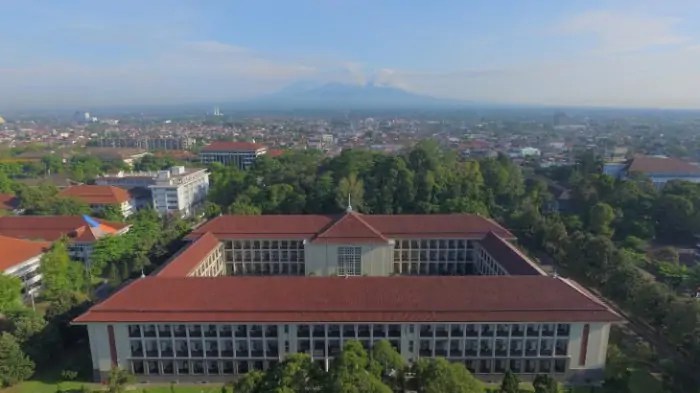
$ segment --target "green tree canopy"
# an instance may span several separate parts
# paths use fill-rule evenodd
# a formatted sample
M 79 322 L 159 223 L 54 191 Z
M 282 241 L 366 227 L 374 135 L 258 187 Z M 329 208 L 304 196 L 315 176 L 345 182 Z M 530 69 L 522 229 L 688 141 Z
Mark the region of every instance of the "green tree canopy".
M 511 370 L 507 370 L 503 377 L 502 382 L 500 388 L 500 393 L 519 393 L 519 381 L 517 377 Z
M 611 236 L 613 232 L 611 226 L 610 226 L 615 218 L 615 214 L 613 209 L 610 205 L 600 202 L 591 207 L 589 214 L 589 228 L 591 232 L 598 235 Z
M 0 386 L 10 386 L 27 379 L 34 373 L 34 364 L 23 352 L 15 337 L 6 332 L 0 333 Z
M 66 242 L 63 240 L 55 242 L 50 250 L 42 256 L 40 270 L 42 274 L 43 291 L 41 295 L 50 300 L 54 300 L 67 293 L 83 290 L 85 282 L 84 267 L 82 263 L 71 261 L 67 249 Z
M 415 373 L 418 384 L 418 391 L 421 393 L 442 393 L 446 392 L 461 393 L 482 393 L 484 389 L 480 382 L 460 363 L 452 363 L 443 358 L 428 359 L 420 358 L 414 367 Z
M 345 342 L 342 352 L 334 361 L 330 371 L 328 391 L 335 393 L 390 393 L 391 389 L 383 383 L 377 376 L 370 372 L 369 366 L 370 366 L 369 356 L 358 340 L 350 340 Z
M 14 276 L 11 276 L 0 272 L 0 313 L 4 313 L 10 310 L 21 306 L 21 296 L 22 284 L 20 279 Z

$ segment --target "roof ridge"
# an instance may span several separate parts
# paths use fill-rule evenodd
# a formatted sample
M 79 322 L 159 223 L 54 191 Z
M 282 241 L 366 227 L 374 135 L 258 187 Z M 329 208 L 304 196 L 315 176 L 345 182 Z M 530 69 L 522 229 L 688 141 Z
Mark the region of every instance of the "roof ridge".
M 313 240 L 326 237 L 324 235 L 328 233 L 341 224 L 352 217 L 362 224 L 366 228 L 370 230 L 376 237 L 388 242 L 388 239 L 384 235 L 371 225 L 365 220 L 361 218 L 361 214 L 353 211 L 348 211 L 332 223 L 326 228 L 315 235 Z

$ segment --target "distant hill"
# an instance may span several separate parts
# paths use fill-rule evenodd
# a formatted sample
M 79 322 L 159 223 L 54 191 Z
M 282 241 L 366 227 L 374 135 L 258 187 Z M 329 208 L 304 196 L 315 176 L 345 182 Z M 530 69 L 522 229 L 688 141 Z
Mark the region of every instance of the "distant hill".
M 310 83 L 298 83 L 289 86 L 275 93 L 242 103 L 244 107 L 260 109 L 409 109 L 414 108 L 423 109 L 467 106 L 467 102 L 443 99 L 413 93 L 397 88 L 371 84 L 359 85 L 332 83 L 317 85 Z

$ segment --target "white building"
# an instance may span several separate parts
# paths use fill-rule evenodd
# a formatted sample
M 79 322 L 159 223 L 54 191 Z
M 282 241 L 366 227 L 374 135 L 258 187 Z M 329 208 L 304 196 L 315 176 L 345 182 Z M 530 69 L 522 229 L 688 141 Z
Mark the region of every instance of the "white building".
M 245 170 L 252 165 L 257 157 L 262 155 L 267 154 L 268 150 L 266 146 L 260 144 L 244 142 L 216 141 L 202 148 L 199 155 L 201 164 L 210 164 L 216 162 L 226 165 L 233 165 Z
M 48 242 L 27 240 L 0 235 L 0 269 L 0 274 L 4 274 L 14 276 L 20 279 L 22 283 L 22 292 L 26 295 L 36 295 L 39 291 L 41 287 L 41 280 L 42 276 L 39 270 L 41 257 L 52 245 Z
M 146 204 L 150 204 L 161 214 L 169 214 L 178 213 L 184 216 L 190 216 L 197 207 L 204 203 L 209 189 L 209 183 L 208 172 L 204 169 L 188 169 L 181 166 L 177 166 L 164 171 L 150 172 L 134 172 L 128 173 L 120 172 L 116 174 L 101 176 L 96 179 L 96 184 L 106 184 L 129 189 L 139 194 L 138 189 L 143 190 L 144 197 L 137 198 L 136 205 L 138 209 Z
M 549 277 L 506 239 L 514 239 L 512 234 L 491 220 L 468 214 L 434 215 L 362 215 L 350 211 L 342 215 L 220 216 L 192 232 L 189 245 L 152 276 L 134 281 L 72 322 L 88 328 L 95 379 L 104 380 L 113 366 L 122 366 L 143 381 L 225 381 L 251 370 L 265 370 L 294 353 L 307 353 L 326 369 L 348 339 L 359 340 L 368 350 L 377 340 L 388 340 L 407 361 L 438 356 L 466 365 L 479 379 L 497 381 L 509 369 L 525 380 L 544 373 L 566 381 L 588 383 L 602 380 L 610 326 L 621 318 L 579 285 L 559 277 Z
M 152 194 L 152 200 L 154 209 L 163 215 L 168 214 L 178 213 L 184 216 L 190 216 L 198 206 L 202 205 L 205 201 L 209 190 L 209 185 L 208 172 L 204 169 L 187 171 L 184 167 L 178 166 L 166 171 L 159 171 L 155 179 L 155 184 L 148 186 Z

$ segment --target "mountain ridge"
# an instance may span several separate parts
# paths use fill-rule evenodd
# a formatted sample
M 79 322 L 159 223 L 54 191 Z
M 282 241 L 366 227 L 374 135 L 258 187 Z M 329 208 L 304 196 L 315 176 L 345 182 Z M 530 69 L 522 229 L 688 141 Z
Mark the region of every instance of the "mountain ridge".
M 397 109 L 457 107 L 469 105 L 469 102 L 437 98 L 410 92 L 400 88 L 369 83 L 361 85 L 347 84 L 335 82 L 322 84 L 315 84 L 311 82 L 300 82 L 285 87 L 274 93 L 245 102 L 244 105 L 270 109 Z

